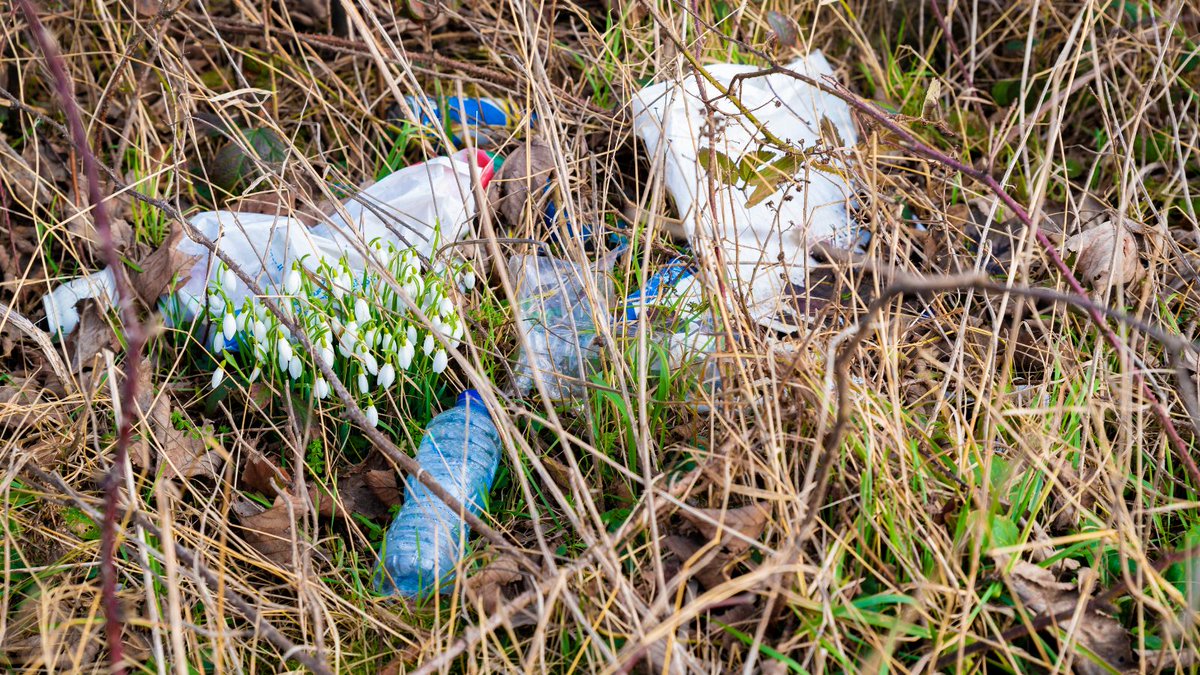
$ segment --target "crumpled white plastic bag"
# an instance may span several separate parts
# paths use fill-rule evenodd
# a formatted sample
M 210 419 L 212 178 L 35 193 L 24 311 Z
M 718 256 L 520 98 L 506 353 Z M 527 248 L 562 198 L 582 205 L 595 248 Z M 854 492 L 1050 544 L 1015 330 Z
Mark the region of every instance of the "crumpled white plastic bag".
M 214 242 L 222 253 L 254 278 L 265 293 L 278 289 L 293 261 L 302 260 L 306 268 L 315 269 L 322 259 L 332 263 L 345 253 L 353 270 L 362 271 L 366 264 L 362 254 L 377 239 L 395 242 L 397 248 L 411 247 L 426 261 L 439 245 L 458 240 L 477 211 L 471 187 L 472 159 L 485 188 L 493 173 L 492 159 L 483 151 L 462 150 L 448 157 L 440 157 L 396 171 L 342 203 L 342 210 L 310 228 L 294 218 L 276 215 L 214 211 L 200 213 L 188 220 L 196 231 Z M 74 330 L 79 319 L 75 304 L 82 299 L 93 297 L 119 303 L 111 270 L 107 270 L 67 282 L 43 297 L 50 332 L 66 335 Z M 168 303 L 168 320 L 185 321 L 194 317 L 204 302 L 209 278 L 216 268 L 208 249 L 185 234 L 177 246 L 182 255 L 198 257 L 191 270 L 180 270 L 181 285 Z M 238 308 L 250 291 L 241 283 L 230 299 Z
M 806 285 L 810 246 L 818 241 L 849 249 L 858 237 L 849 209 L 855 191 L 845 177 L 806 165 L 795 174 L 799 185 L 786 180 L 769 198 L 751 206 L 746 205 L 758 185 L 753 181 L 727 184 L 715 176 L 711 186 L 702 152 L 711 147 L 735 162 L 752 153 L 770 149 L 779 158 L 783 154 L 766 146 L 765 135 L 746 119 L 737 106 L 703 78 L 689 72 L 682 80 L 658 83 L 644 88 L 633 98 L 634 130 L 643 142 L 652 161 L 665 167 L 665 182 L 681 216 L 685 232 L 697 255 L 707 255 L 714 240 L 720 245 L 728 274 L 756 322 L 782 331 L 794 331 L 807 321 L 785 298 Z M 742 80 L 732 92 L 769 132 L 797 147 L 811 147 L 821 138 L 820 123 L 826 117 L 847 146 L 857 143 L 857 134 L 846 102 L 781 72 Z M 815 79 L 833 74 L 832 68 L 819 50 L 791 63 L 787 68 Z M 735 77 L 762 70 L 752 65 L 716 64 L 705 70 L 727 90 Z M 711 128 L 706 100 L 716 112 Z

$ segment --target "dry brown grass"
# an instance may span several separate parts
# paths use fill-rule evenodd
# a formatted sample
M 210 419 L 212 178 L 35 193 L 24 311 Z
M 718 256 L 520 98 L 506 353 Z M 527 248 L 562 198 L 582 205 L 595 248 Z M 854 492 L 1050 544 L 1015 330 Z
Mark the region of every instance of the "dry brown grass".
M 894 144 L 890 135 L 860 116 L 863 142 L 854 149 L 872 240 L 864 260 L 829 260 L 827 303 L 805 334 L 784 340 L 742 323 L 743 345 L 722 357 L 727 386 L 706 415 L 618 352 L 580 411 L 511 396 L 506 362 L 516 342 L 506 295 L 498 284 L 467 299 L 477 331 L 449 387 L 491 379 L 510 443 L 487 520 L 507 546 L 477 540 L 466 569 L 485 581 L 419 607 L 369 592 L 381 517 L 331 518 L 299 500 L 285 508 L 286 562 L 264 556 L 235 507 L 250 494 L 275 499 L 246 476 L 258 454 L 288 468 L 291 492 L 332 491 L 360 460 L 379 457 L 349 422 L 268 392 L 234 391 L 220 401 L 208 394 L 202 349 L 182 330 L 153 328 L 129 478 L 118 565 L 127 667 L 150 672 L 275 672 L 299 666 L 281 645 L 290 642 L 333 671 L 576 672 L 996 671 L 1099 672 L 1077 645 L 1131 657 L 1117 668 L 1170 671 L 1195 659 L 1194 580 L 1185 552 L 1200 543 L 1197 486 L 1134 379 L 1142 374 L 1190 448 L 1197 432 L 1182 401 L 1167 349 L 1133 323 L 1109 321 L 1129 351 L 1114 352 L 1087 318 L 1061 303 L 964 285 L 887 302 L 848 365 L 847 428 L 831 454 L 820 451 L 837 416 L 833 358 L 895 276 L 935 278 L 984 269 L 1019 287 L 1068 289 L 1034 239 L 982 185 Z M 679 74 L 691 55 L 706 63 L 825 50 L 852 91 L 892 106 L 927 143 L 999 180 L 1058 243 L 1088 226 L 1092 201 L 1133 223 L 1142 273 L 1136 281 L 1096 293 L 1094 300 L 1190 343 L 1200 301 L 1193 290 L 1199 262 L 1200 10 L 1188 2 L 937 2 L 952 32 L 952 50 L 929 2 L 814 2 L 680 3 L 455 3 L 422 23 L 383 0 L 346 3 L 347 34 L 333 36 L 321 2 L 175 2 L 42 2 L 42 18 L 63 49 L 98 159 L 117 175 L 104 185 L 125 231 L 124 257 L 142 261 L 172 227 L 171 214 L 129 197 L 135 190 L 185 215 L 198 209 L 190 165 L 206 166 L 217 144 L 212 122 L 273 129 L 288 145 L 251 191 L 298 211 L 338 199 L 335 188 L 374 179 L 393 155 L 398 100 L 427 90 L 511 98 L 555 151 L 561 204 L 580 222 L 635 221 L 634 250 L 614 273 L 622 285 L 680 248 L 666 232 L 674 208 L 632 135 L 626 102 L 647 80 Z M 65 377 L 53 373 L 93 350 L 35 340 L 17 317 L 41 318 L 40 294 L 59 280 L 102 266 L 75 149 L 56 126 L 64 116 L 19 14 L 3 14 L 0 144 L 0 300 L 15 313 L 1 319 L 0 445 L 4 583 L 0 590 L 0 664 L 17 671 L 107 669 L 98 569 L 100 480 L 111 464 L 120 351 L 116 342 Z M 216 450 L 217 473 L 176 478 L 179 437 L 154 426 L 154 410 Z M 482 262 L 547 235 L 534 217 L 506 231 L 488 215 L 481 227 L 502 237 L 476 252 Z M 768 21 L 774 11 L 798 21 L 797 47 L 779 46 Z M 1048 566 L 1071 591 L 1032 582 L 1023 561 Z M 419 139 L 403 148 L 402 164 L 437 153 L 437 141 Z M 1092 637 L 1110 614 L 1133 645 Z M 1080 610 L 1047 626 L 1064 591 Z M 402 426 L 391 440 L 411 450 L 420 428 Z M 580 261 L 591 254 L 572 243 L 562 253 Z M 525 140 L 518 131 L 500 145 L 505 154 Z

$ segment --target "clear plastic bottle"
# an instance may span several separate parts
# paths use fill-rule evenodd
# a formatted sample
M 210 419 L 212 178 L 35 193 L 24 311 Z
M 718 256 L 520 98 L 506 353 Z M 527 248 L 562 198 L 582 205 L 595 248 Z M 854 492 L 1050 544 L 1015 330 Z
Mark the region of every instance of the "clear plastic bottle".
M 449 507 L 413 477 L 406 478 L 403 506 L 387 530 L 383 547 L 381 567 L 376 580 L 379 591 L 386 594 L 398 593 L 409 596 L 424 597 L 443 588 L 453 577 L 455 567 L 462 554 L 469 529 L 460 514 Z M 474 514 L 480 513 L 495 476 L 502 448 L 499 434 L 476 390 L 468 390 L 460 394 L 455 407 L 440 414 L 431 421 L 418 449 L 416 460 L 423 470 Z

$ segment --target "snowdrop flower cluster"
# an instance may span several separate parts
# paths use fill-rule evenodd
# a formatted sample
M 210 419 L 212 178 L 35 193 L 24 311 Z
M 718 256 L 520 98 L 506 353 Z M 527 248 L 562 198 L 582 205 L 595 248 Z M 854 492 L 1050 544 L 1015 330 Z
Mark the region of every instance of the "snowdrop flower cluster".
M 447 291 L 447 283 L 456 283 L 460 289 L 469 290 L 474 284 L 474 275 L 465 262 L 451 269 L 440 263 L 426 273 L 414 252 L 378 240 L 370 245 L 375 259 L 395 281 L 394 287 L 370 271 L 353 271 L 345 255 L 333 262 L 323 260 L 310 268 L 297 261 L 285 272 L 272 300 L 303 331 L 314 346 L 319 360 L 332 369 L 364 409 L 372 426 L 379 422 L 379 407 L 390 390 L 404 382 L 406 375 L 439 374 L 448 366 L 449 357 L 443 342 L 455 350 L 465 334 L 464 323 Z M 211 328 L 211 350 L 218 363 L 211 382 L 214 389 L 225 379 L 227 368 L 248 373 L 248 382 L 264 379 L 311 393 L 316 399 L 328 399 L 332 389 L 296 338 L 263 304 L 250 296 L 237 308 L 231 300 L 239 285 L 235 274 L 221 265 L 212 276 L 201 314 Z M 417 306 L 430 321 L 428 326 L 419 321 L 412 307 Z

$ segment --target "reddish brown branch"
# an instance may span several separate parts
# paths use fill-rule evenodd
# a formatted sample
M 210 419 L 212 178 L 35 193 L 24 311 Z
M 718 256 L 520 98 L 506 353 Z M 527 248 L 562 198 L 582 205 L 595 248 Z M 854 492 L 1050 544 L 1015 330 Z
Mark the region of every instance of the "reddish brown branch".
M 92 214 L 103 257 L 113 271 L 119 304 L 120 323 L 126 340 L 125 377 L 120 388 L 120 408 L 118 414 L 118 431 L 113 462 L 104 480 L 105 502 L 101 541 L 101 580 L 106 632 L 113 672 L 123 673 L 122 621 L 116 592 L 117 576 L 115 556 L 119 493 L 124 477 L 124 467 L 132 432 L 134 402 L 137 396 L 138 374 L 145 333 L 132 302 L 133 295 L 126 286 L 122 263 L 114 239 L 101 185 L 97 161 L 90 147 L 78 102 L 75 98 L 73 82 L 68 73 L 65 61 L 55 42 L 44 28 L 32 0 L 16 0 L 28 23 L 31 36 L 41 51 L 66 117 L 72 141 L 80 157 L 88 187 L 88 198 L 92 208 Z

